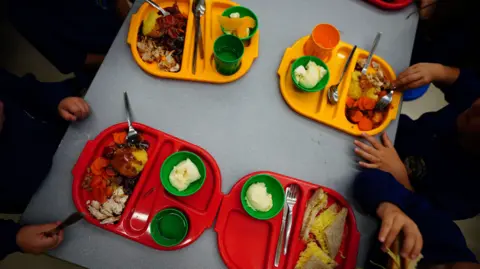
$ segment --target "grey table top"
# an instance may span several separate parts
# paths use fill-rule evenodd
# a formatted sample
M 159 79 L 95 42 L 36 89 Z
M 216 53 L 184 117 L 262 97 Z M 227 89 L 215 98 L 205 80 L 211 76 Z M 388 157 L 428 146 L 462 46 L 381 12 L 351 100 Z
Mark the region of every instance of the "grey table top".
M 142 71 L 133 60 L 126 42 L 129 20 L 127 18 L 86 96 L 92 110 L 91 116 L 83 122 L 71 125 L 54 158 L 50 173 L 28 207 L 23 217 L 25 223 L 38 223 L 62 219 L 75 210 L 71 194 L 72 179 L 71 170 L 87 140 L 92 139 L 105 128 L 124 120 L 123 91 L 128 90 L 135 117 L 137 121 L 186 140 L 205 148 L 216 158 L 223 177 L 222 191 L 227 194 L 235 182 L 243 176 L 253 171 L 268 170 L 313 182 L 336 190 L 352 202 L 351 187 L 353 176 L 357 172 L 356 159 L 353 154 L 352 137 L 298 115 L 287 106 L 280 94 L 276 72 L 285 49 L 301 37 L 307 35 L 314 25 L 321 22 L 328 22 L 336 26 L 341 32 L 343 40 L 368 50 L 377 31 L 382 31 L 383 35 L 377 49 L 377 54 L 386 59 L 397 72 L 408 66 L 418 19 L 416 15 L 407 20 L 405 16 L 414 10 L 413 6 L 394 12 L 382 11 L 361 0 L 311 0 L 293 1 L 281 0 L 271 1 L 239 0 L 239 3 L 253 9 L 260 19 L 261 32 L 259 57 L 245 76 L 234 83 L 218 85 L 155 78 Z M 90 268 L 192 268 L 201 269 L 226 268 L 217 250 L 216 234 L 212 229 L 207 229 L 200 238 L 189 247 L 176 251 L 159 251 L 98 228 L 86 222 L 81 222 L 66 231 L 65 242 L 50 255 Z M 361 214 L 355 209 L 358 228 L 362 235 L 357 263 L 360 267 L 365 261 L 368 247 L 377 226 L 374 220 Z M 389 137 L 395 137 L 397 126 L 396 120 L 388 128 Z M 132 11 L 139 7 L 138 0 Z

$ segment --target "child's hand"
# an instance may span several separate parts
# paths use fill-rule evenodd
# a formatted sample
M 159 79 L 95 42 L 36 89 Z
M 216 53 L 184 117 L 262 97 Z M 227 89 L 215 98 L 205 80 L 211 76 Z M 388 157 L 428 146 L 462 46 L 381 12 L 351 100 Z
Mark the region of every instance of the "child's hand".
M 46 237 L 41 233 L 51 230 L 61 223 L 49 223 L 51 224 L 35 225 L 30 225 L 22 227 L 18 232 L 16 236 L 16 243 L 24 252 L 34 254 L 39 254 L 44 252 L 48 250 L 56 248 L 63 240 L 64 236 L 64 232 L 60 231 L 58 235 L 55 235 L 51 237 Z
M 82 120 L 88 116 L 90 109 L 88 103 L 84 99 L 77 97 L 67 97 L 60 102 L 58 109 L 60 116 L 64 119 L 68 121 L 73 121 Z
M 377 209 L 377 215 L 382 221 L 381 228 L 379 234 L 379 240 L 384 244 L 384 248 L 389 248 L 395 240 L 401 230 L 404 236 L 403 245 L 401 252 L 401 256 L 405 258 L 414 259 L 420 254 L 423 246 L 423 238 L 416 224 L 400 209 L 396 205 L 386 202 L 382 202 Z
M 379 169 L 385 172 L 392 174 L 395 178 L 398 181 L 408 189 L 413 190 L 408 178 L 408 174 L 404 164 L 401 160 L 386 133 L 382 134 L 383 145 L 373 137 L 365 133 L 361 135 L 373 146 L 370 146 L 357 140 L 353 141 L 357 148 L 355 148 L 355 153 L 359 156 L 368 161 L 369 162 L 360 161 L 359 165 L 365 168 Z
M 418 87 L 429 84 L 442 78 L 441 77 L 444 72 L 444 66 L 440 64 L 434 63 L 419 63 L 409 67 L 399 75 L 394 83 L 398 90 L 400 91 L 417 88 Z

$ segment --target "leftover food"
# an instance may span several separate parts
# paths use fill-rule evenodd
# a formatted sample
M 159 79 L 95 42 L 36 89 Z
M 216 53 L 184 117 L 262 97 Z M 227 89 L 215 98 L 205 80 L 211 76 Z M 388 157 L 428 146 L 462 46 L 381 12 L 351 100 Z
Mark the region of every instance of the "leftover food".
M 265 183 L 261 182 L 257 182 L 249 186 L 247 190 L 245 199 L 249 207 L 256 211 L 265 212 L 269 211 L 273 206 L 273 201 L 272 196 L 267 190 Z
M 187 158 L 186 160 L 182 161 L 175 166 L 171 172 L 169 176 L 170 183 L 179 191 L 183 191 L 188 188 L 190 184 L 200 179 L 201 177 L 200 173 L 197 167 L 191 160 Z
M 315 87 L 322 78 L 326 75 L 327 71 L 324 67 L 318 65 L 314 62 L 313 61 L 309 61 L 306 66 L 301 66 L 303 65 L 298 66 L 294 71 L 295 78 L 300 85 L 306 88 L 310 89 Z

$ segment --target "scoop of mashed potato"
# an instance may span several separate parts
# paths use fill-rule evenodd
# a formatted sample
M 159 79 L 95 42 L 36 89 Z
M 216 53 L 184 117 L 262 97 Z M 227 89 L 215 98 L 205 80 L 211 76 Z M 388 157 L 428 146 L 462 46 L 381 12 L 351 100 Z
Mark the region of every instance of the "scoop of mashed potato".
M 266 212 L 270 210 L 273 206 L 273 202 L 272 195 L 267 192 L 267 189 L 264 182 L 260 182 L 250 185 L 246 193 L 246 201 L 249 207 L 257 211 Z

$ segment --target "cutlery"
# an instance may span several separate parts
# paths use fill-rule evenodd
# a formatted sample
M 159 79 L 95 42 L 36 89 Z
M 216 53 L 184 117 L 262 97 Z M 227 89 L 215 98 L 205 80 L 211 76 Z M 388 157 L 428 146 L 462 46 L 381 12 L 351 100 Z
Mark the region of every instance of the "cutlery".
M 284 237 L 285 228 L 287 219 L 288 210 L 288 206 L 285 200 L 283 211 L 281 228 L 279 236 L 277 243 L 276 252 L 275 257 L 274 266 L 277 267 L 279 266 L 280 256 L 281 256 L 282 248 Z M 287 192 L 289 191 L 290 187 L 287 187 Z
M 124 99 L 126 110 L 126 114 L 128 126 L 128 132 L 126 138 L 127 143 L 130 144 L 136 144 L 141 141 L 137 131 L 133 128 L 131 121 L 131 109 L 127 92 L 124 92 Z
M 194 13 L 195 19 L 195 29 L 194 50 L 192 66 L 192 73 L 194 74 L 196 73 L 197 53 L 199 47 L 200 45 L 200 56 L 202 60 L 204 58 L 203 41 L 201 30 L 200 17 L 204 14 L 205 10 L 205 8 L 203 4 L 202 5 L 202 0 L 198 0 L 200 1 L 195 1 L 192 5 L 192 12 Z
M 296 185 L 291 185 L 287 190 L 286 198 L 286 202 L 288 206 L 288 216 L 287 223 L 285 240 L 284 249 L 284 254 L 286 255 L 287 253 L 288 245 L 292 226 L 293 210 L 297 200 L 298 186 Z
M 60 224 L 57 227 L 45 232 L 43 232 L 43 235 L 46 237 L 51 237 L 57 234 L 62 230 L 63 230 L 67 227 L 74 224 L 75 223 L 84 218 L 84 214 L 80 212 L 76 212 L 74 213 L 73 213 L 68 217 Z
M 338 101 L 338 87 L 340 84 L 347 70 L 355 52 L 357 48 L 357 46 L 355 45 L 352 50 L 345 64 L 343 71 L 339 80 L 337 84 L 330 87 L 327 94 L 328 100 L 329 100 L 331 104 L 336 104 Z
M 376 36 L 372 45 L 372 47 L 369 53 L 369 55 L 366 62 L 365 63 L 361 72 L 364 75 L 368 74 L 367 73 L 368 67 L 370 66 L 371 62 L 372 59 L 377 46 L 382 34 L 381 32 L 378 32 Z
M 153 1 L 151 0 L 144 0 L 148 3 L 155 8 L 161 12 L 163 16 L 167 16 L 171 14 L 169 12 L 165 10 Z
M 378 100 L 377 104 L 376 105 L 375 109 L 380 110 L 384 110 L 392 101 L 392 97 L 396 88 L 395 85 L 389 92 L 389 93 Z

